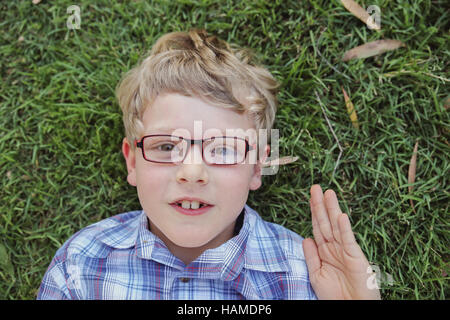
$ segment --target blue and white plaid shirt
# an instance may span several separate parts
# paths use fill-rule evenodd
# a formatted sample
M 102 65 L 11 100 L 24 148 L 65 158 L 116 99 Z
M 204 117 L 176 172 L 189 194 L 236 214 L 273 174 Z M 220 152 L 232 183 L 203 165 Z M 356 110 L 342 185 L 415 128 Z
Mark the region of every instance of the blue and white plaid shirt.
M 237 235 L 216 248 L 207 250 L 187 266 L 170 252 L 164 243 L 149 230 L 147 218 L 144 211 L 134 211 L 120 214 L 93 224 L 74 234 L 57 252 L 44 276 L 37 299 L 182 299 L 186 300 L 201 299 L 209 300 L 216 299 L 230 300 L 235 299 L 317 299 L 310 283 L 302 246 L 303 238 L 282 226 L 264 221 L 256 211 L 245 205 L 245 214 L 241 229 Z

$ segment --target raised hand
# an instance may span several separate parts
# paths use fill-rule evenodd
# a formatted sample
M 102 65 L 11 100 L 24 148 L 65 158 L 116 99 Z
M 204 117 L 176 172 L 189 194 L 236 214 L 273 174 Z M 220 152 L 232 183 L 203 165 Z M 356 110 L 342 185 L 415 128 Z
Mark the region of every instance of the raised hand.
M 319 299 L 380 299 L 380 293 L 378 289 L 370 289 L 366 282 L 372 274 L 368 272 L 370 266 L 364 254 L 355 239 L 348 216 L 341 212 L 335 192 L 330 189 L 323 194 L 320 185 L 313 185 L 310 190 L 311 195 L 310 202 L 314 239 L 308 238 L 303 241 L 303 248 L 309 273 L 311 284 L 316 294 Z

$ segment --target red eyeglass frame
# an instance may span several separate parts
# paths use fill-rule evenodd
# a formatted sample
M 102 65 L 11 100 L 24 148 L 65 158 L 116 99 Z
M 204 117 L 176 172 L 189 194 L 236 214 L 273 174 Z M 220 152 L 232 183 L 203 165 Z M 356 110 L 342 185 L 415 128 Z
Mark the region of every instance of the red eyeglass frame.
M 149 135 L 142 136 L 140 140 L 134 140 L 134 146 L 141 149 L 143 158 L 147 161 L 157 163 L 172 164 L 179 163 L 183 162 L 187 155 L 187 151 L 182 160 L 178 162 L 165 162 L 150 160 L 146 158 L 143 146 L 144 139 L 148 137 L 159 136 L 175 137 L 187 141 L 190 148 L 194 144 L 201 144 L 202 148 L 201 147 L 202 153 L 202 159 L 207 163 L 211 165 L 235 165 L 243 162 L 239 162 L 231 164 L 216 164 L 207 162 L 204 158 L 203 152 L 204 148 L 203 144 L 206 140 L 210 140 L 213 138 L 231 138 L 235 139 L 244 140 L 246 145 L 245 153 L 243 161 L 247 158 L 248 151 L 255 150 L 254 146 L 257 144 L 250 145 L 247 139 L 245 139 L 238 137 L 221 136 L 213 137 L 202 139 L 190 139 L 179 136 L 172 135 L 166 134 L 153 134 Z

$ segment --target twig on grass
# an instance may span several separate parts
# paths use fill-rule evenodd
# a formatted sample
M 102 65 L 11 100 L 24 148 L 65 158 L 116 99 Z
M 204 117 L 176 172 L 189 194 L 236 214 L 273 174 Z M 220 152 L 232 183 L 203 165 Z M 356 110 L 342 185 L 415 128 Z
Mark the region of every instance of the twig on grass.
M 427 72 L 423 72 L 419 71 L 419 72 L 411 70 L 407 70 L 403 69 L 401 70 L 387 73 L 381 74 L 386 77 L 391 77 L 396 76 L 402 74 L 408 73 L 417 74 L 417 73 L 426 75 L 443 81 L 446 82 L 450 82 L 450 79 L 445 78 L 441 76 L 435 75 Z
M 337 73 L 345 77 L 346 79 L 351 80 L 351 78 L 347 75 L 341 72 L 328 61 L 321 53 L 319 49 L 319 47 L 323 33 L 327 28 L 328 27 L 324 27 L 318 39 L 317 44 L 316 50 L 319 55 L 327 64 L 330 68 L 331 68 Z

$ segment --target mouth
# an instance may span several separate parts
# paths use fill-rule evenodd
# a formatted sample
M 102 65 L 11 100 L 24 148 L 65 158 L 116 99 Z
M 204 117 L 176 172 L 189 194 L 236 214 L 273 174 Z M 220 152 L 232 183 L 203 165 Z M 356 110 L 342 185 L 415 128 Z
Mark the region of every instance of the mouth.
M 193 200 L 181 199 L 183 200 L 178 200 L 170 204 L 176 211 L 185 215 L 198 215 L 203 214 L 210 210 L 213 206 L 213 205 L 207 203 L 202 201 L 197 200 Z

